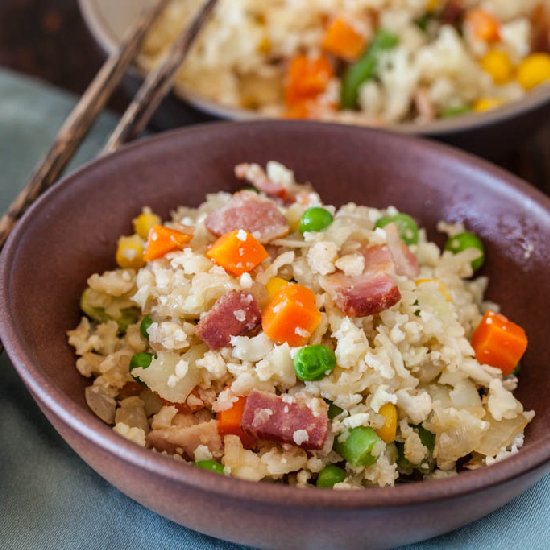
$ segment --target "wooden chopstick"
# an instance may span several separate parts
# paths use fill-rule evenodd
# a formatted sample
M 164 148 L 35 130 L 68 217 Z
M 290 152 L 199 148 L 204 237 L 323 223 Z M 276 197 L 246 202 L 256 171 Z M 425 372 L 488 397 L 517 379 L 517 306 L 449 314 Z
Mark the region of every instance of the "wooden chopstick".
M 111 135 L 102 153 L 103 155 L 112 153 L 123 144 L 138 136 L 144 129 L 163 99 L 170 90 L 177 72 L 195 41 L 205 22 L 218 2 L 218 0 L 206 0 L 196 14 L 189 25 L 181 32 L 161 64 L 149 74 L 136 96 L 122 117 L 119 123 Z
M 137 53 L 147 31 L 166 5 L 169 0 L 159 0 L 152 8 L 146 11 L 132 28 L 119 50 L 109 58 L 63 125 L 47 155 L 37 167 L 28 182 L 10 206 L 7 213 L 0 219 L 0 250 L 20 217 L 37 198 L 43 192 L 55 182 L 76 152 L 84 138 Z M 175 75 L 195 41 L 202 27 L 219 0 L 206 0 L 197 13 L 188 27 L 183 30 L 173 45 L 164 61 L 148 76 L 112 134 L 101 154 L 113 152 L 121 145 L 138 135 L 144 129 L 162 100 L 171 88 Z M 0 354 L 4 347 L 0 341 Z
M 12 203 L 0 220 L 0 250 L 17 221 L 32 203 L 57 180 L 76 152 L 95 121 L 135 57 L 147 32 L 167 4 L 169 0 L 157 0 L 153 6 L 145 10 L 129 31 L 117 51 L 110 55 L 78 103 L 65 121 L 49 151 L 35 169 L 27 183 Z

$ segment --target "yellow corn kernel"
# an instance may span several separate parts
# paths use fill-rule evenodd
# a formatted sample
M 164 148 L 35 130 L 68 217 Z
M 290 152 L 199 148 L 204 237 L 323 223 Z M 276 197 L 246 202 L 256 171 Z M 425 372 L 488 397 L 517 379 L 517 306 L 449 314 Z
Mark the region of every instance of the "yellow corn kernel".
M 267 55 L 271 52 L 272 48 L 272 43 L 269 37 L 270 36 L 264 35 L 258 43 L 257 47 L 257 51 L 261 54 Z
M 520 63 L 517 72 L 517 79 L 520 85 L 526 90 L 530 90 L 541 84 L 550 80 L 550 54 L 542 53 L 536 53 L 528 56 Z
M 116 263 L 122 268 L 139 268 L 145 264 L 143 257 L 144 247 L 144 243 L 140 236 L 136 235 L 124 236 L 119 238 L 116 254 Z
M 161 224 L 162 222 L 160 217 L 152 212 L 149 208 L 145 208 L 142 213 L 133 220 L 133 224 L 135 232 L 143 239 L 147 239 L 149 232 L 153 227 Z
M 473 106 L 473 110 L 476 112 L 484 112 L 492 110 L 497 108 L 503 105 L 504 101 L 498 98 L 491 98 L 487 97 L 485 98 L 481 98 L 476 101 Z
M 448 302 L 452 301 L 452 297 L 444 283 L 438 279 L 430 278 L 421 278 L 416 280 L 416 285 L 418 286 L 425 283 L 437 283 L 439 291 Z
M 289 284 L 287 281 L 279 277 L 272 277 L 266 285 L 266 288 L 268 295 L 270 302 L 280 290 Z
M 492 78 L 496 84 L 504 84 L 512 78 L 513 74 L 513 65 L 508 54 L 501 50 L 493 49 L 488 51 L 486 55 L 481 60 L 481 66 Z
M 376 431 L 378 435 L 385 443 L 391 443 L 395 441 L 398 417 L 396 406 L 391 403 L 387 403 L 380 407 L 379 414 L 383 417 L 385 421 L 383 426 Z
M 426 10 L 430 12 L 434 12 L 439 9 L 441 1 L 442 0 L 427 0 L 426 6 Z

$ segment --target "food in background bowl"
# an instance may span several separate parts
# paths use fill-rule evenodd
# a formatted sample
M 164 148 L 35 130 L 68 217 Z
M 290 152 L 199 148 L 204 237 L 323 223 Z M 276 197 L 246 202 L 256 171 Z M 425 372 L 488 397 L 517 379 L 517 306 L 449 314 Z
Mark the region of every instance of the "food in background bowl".
M 222 105 L 258 112 L 265 115 L 335 120 L 378 125 L 407 122 L 427 123 L 434 120 L 490 110 L 521 98 L 530 90 L 550 79 L 549 33 L 550 29 L 550 3 L 546 0 L 491 0 L 477 1 L 455 0 L 386 0 L 324 1 L 221 0 L 213 21 L 209 24 L 178 76 L 177 83 L 185 89 Z M 198 1 L 174 0 L 146 40 L 141 59 L 142 66 L 149 69 L 154 66 L 198 5 Z
M 178 207 L 166 224 L 147 207 L 134 220 L 135 235 L 120 238 L 116 254 L 119 269 L 90 277 L 80 305 L 86 315 L 68 337 L 77 352 L 79 373 L 94 379 L 86 391 L 86 401 L 95 414 L 128 439 L 215 472 L 250 480 L 277 480 L 296 486 L 351 488 L 450 476 L 463 468 L 474 469 L 514 454 L 523 443 L 523 431 L 535 413 L 525 411 L 512 392 L 518 383 L 514 373 L 528 343 L 524 331 L 483 300 L 487 278 L 471 278 L 484 262 L 483 242 L 459 225 L 439 224 L 449 237 L 442 253 L 412 218 L 392 207 L 380 210 L 350 203 L 338 209 L 324 204 L 310 186 L 297 184 L 292 171 L 272 161 L 265 170 L 257 165 L 237 165 L 236 174 L 257 190 L 211 194 L 199 208 Z

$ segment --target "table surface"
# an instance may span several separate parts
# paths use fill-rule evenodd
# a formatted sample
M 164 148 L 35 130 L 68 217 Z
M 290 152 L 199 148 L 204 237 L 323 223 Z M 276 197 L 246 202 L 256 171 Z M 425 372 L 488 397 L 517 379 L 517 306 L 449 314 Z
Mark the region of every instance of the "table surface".
M 103 55 L 87 29 L 78 9 L 78 2 L 74 0 L 0 0 L 0 64 L 17 71 L 34 76 L 74 93 L 81 94 L 100 67 L 103 60 Z M 550 122 L 536 137 L 501 163 L 504 167 L 529 181 L 550 195 Z M 109 103 L 109 107 L 117 112 L 121 112 L 128 101 L 123 91 L 118 91 Z

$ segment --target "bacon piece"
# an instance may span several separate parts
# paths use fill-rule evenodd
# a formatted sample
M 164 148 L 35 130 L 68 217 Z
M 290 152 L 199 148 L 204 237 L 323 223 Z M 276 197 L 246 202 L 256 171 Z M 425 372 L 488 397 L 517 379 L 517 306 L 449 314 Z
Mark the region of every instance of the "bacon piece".
M 261 313 L 258 305 L 252 293 L 241 291 L 231 291 L 220 298 L 208 312 L 202 317 L 197 326 L 197 335 L 207 344 L 210 349 L 216 350 L 229 345 L 232 336 L 241 336 L 252 333 L 261 323 Z
M 401 296 L 394 278 L 388 271 L 367 271 L 361 275 L 356 277 L 347 276 L 342 273 L 336 273 L 326 279 L 326 289 L 338 307 L 347 315 L 351 317 L 362 317 L 375 314 L 388 309 L 399 302 Z
M 262 167 L 256 164 L 241 163 L 235 167 L 235 174 L 237 178 L 247 181 L 260 191 L 271 197 L 279 199 L 285 203 L 292 203 L 295 199 L 294 195 L 286 188 L 280 184 L 270 179 Z
M 396 274 L 412 279 L 417 277 L 420 271 L 419 265 L 415 255 L 411 252 L 406 244 L 401 240 L 397 226 L 393 222 L 384 227 L 387 239 L 387 244 L 393 260 Z
M 248 231 L 261 242 L 265 243 L 288 234 L 290 230 L 287 220 L 272 201 L 262 199 L 252 192 L 239 192 L 224 207 L 208 215 L 205 221 L 206 228 L 215 236 L 221 236 L 231 231 L 242 229 Z
M 210 420 L 210 421 L 190 426 L 173 426 L 166 428 L 153 430 L 148 434 L 146 439 L 148 446 L 152 447 L 159 451 L 165 451 L 172 454 L 182 452 L 189 458 L 193 458 L 195 449 L 201 445 L 205 445 L 213 453 L 220 451 L 222 447 L 222 442 L 217 430 L 216 420 Z
M 144 385 L 139 383 L 136 381 L 130 381 L 123 386 L 119 392 L 118 397 L 120 400 L 135 396 L 139 396 L 141 392 L 145 389 Z
M 530 18 L 532 27 L 531 40 L 531 50 L 534 52 L 550 52 L 550 10 L 545 4 L 541 2 L 534 7 Z
M 325 404 L 322 405 L 323 409 L 317 413 L 313 411 L 304 403 L 300 403 L 292 398 L 286 400 L 283 397 L 255 390 L 247 398 L 241 422 L 241 428 L 246 432 L 260 439 L 296 445 L 304 449 L 317 450 L 322 448 L 326 439 L 328 427 L 327 409 Z
M 418 120 L 425 123 L 433 121 L 435 118 L 435 111 L 433 103 L 429 95 L 428 91 L 424 88 L 420 88 L 414 95 L 414 101 L 416 109 L 418 113 Z
M 465 14 L 466 10 L 463 0 L 448 0 L 445 4 L 439 16 L 440 21 L 444 24 L 452 25 L 453 26 L 457 26 L 461 24 Z
M 395 279 L 395 275 L 405 276 L 409 278 L 415 278 L 419 272 L 418 262 L 405 243 L 400 239 L 398 230 L 395 224 L 388 224 L 385 228 L 387 239 L 387 245 L 379 245 L 364 247 L 361 252 L 365 259 L 365 268 L 362 274 L 358 276 L 348 276 L 342 273 L 337 273 L 325 278 L 325 288 L 339 308 L 347 315 L 351 317 L 361 317 L 376 314 L 388 309 L 399 302 L 401 296 Z

